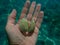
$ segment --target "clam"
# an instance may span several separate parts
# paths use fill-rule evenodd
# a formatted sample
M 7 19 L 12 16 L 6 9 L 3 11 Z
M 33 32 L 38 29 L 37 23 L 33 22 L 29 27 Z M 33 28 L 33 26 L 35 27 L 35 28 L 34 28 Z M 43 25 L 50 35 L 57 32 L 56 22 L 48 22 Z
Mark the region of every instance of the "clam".
M 30 22 L 25 18 L 24 18 L 20 20 L 20 26 L 19 24 L 21 31 L 25 32 L 29 32 L 34 31 L 35 25 L 35 24 L 34 20 L 31 20 Z

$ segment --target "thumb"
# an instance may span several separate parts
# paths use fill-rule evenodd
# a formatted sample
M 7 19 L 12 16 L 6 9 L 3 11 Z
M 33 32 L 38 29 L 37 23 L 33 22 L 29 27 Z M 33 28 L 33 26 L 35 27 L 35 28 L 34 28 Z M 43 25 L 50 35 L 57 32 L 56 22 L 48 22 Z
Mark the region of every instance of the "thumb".
M 9 16 L 8 19 L 8 23 L 10 23 L 14 24 L 15 22 L 16 14 L 16 10 L 14 8 L 13 10 Z

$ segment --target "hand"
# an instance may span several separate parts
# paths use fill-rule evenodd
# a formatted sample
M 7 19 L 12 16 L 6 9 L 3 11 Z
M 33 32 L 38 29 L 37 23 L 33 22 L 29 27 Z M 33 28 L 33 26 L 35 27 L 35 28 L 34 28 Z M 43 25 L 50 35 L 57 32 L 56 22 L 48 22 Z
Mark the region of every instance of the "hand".
M 41 24 L 43 17 L 43 11 L 40 11 L 41 5 L 39 4 L 37 4 L 37 7 L 35 2 L 32 2 L 30 9 L 27 16 L 26 15 L 26 14 L 30 4 L 30 1 L 27 1 L 26 4 L 25 4 L 20 17 L 19 21 L 15 24 L 16 12 L 16 10 L 14 8 L 11 14 L 9 15 L 8 20 L 6 27 L 6 29 L 9 39 L 11 45 L 35 45 L 37 38 L 39 30 L 39 28 Z M 26 16 L 26 19 L 29 21 L 31 21 L 32 17 L 36 23 L 36 24 L 33 34 L 30 36 L 24 36 L 21 32 L 19 28 L 19 24 L 21 19 L 25 17 Z M 34 11 L 35 6 L 36 6 L 35 12 Z M 35 14 L 32 13 L 34 12 L 34 13 Z M 33 16 L 31 15 L 33 14 Z M 38 18 L 37 19 L 37 17 L 38 17 Z

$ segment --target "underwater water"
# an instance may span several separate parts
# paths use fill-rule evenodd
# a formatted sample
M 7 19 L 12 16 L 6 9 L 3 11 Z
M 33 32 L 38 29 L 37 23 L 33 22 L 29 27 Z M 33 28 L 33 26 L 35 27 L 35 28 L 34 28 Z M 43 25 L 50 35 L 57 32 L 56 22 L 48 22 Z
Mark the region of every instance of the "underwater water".
M 35 0 L 37 3 L 41 3 L 42 5 L 41 11 L 42 9 L 44 12 L 44 18 L 39 32 L 38 39 L 36 45 L 60 45 L 60 0 Z M 17 16 L 16 21 L 18 19 L 19 15 L 20 14 L 25 2 L 27 1 L 25 0 L 0 0 L 0 45 L 8 45 L 9 44 L 7 36 L 5 29 L 5 28 L 7 21 L 8 16 L 11 12 L 13 8 L 14 10 L 14 7 L 17 11 Z M 34 1 L 34 0 L 30 0 L 31 2 Z

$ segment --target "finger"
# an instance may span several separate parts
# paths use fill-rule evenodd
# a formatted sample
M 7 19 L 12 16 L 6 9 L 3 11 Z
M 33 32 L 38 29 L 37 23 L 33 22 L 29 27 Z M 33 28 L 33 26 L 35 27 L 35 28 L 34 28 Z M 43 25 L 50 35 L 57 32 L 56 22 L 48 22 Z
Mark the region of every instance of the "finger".
M 23 9 L 20 17 L 19 20 L 16 25 L 19 25 L 20 21 L 20 19 L 24 18 L 25 17 L 30 4 L 30 1 L 26 1 L 26 2 Z
M 38 14 L 40 10 L 41 6 L 41 4 L 37 4 L 37 6 L 33 16 L 34 21 L 36 22 Z
M 32 2 L 32 4 L 30 8 L 29 12 L 27 16 L 27 20 L 29 20 L 29 22 L 32 18 L 32 14 L 33 14 L 36 3 L 37 2 Z
M 41 11 L 38 16 L 36 24 L 32 37 L 33 38 L 36 39 L 38 35 L 39 29 L 41 23 L 43 18 L 43 13 L 44 15 L 43 11 Z M 34 38 L 34 37 L 35 37 L 36 38 Z
M 33 34 L 35 36 L 39 35 L 38 34 L 39 30 L 36 26 Z
M 20 19 L 24 18 L 27 12 L 28 8 L 30 4 L 30 1 L 27 1 L 26 4 L 25 4 L 21 14 Z
M 38 34 L 39 30 L 36 26 L 33 34 L 31 38 L 33 38 L 34 41 L 36 41 L 36 40 L 38 36 Z
M 44 14 L 43 11 L 40 11 L 40 12 L 37 19 L 36 23 L 36 27 L 39 28 L 41 25 L 41 23 L 43 19 Z
M 15 22 L 16 14 L 16 10 L 14 8 L 13 10 L 9 16 L 8 18 L 8 22 L 14 24 Z

